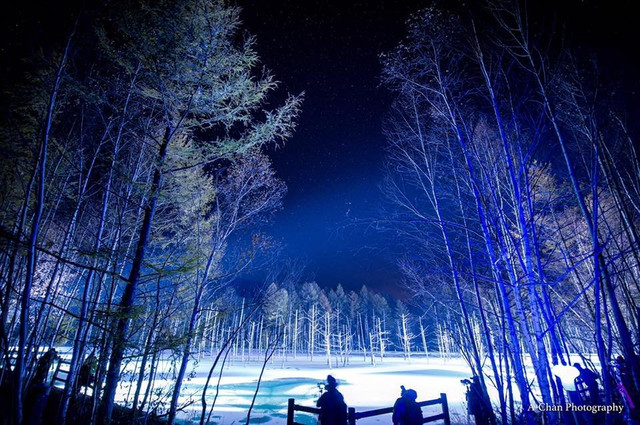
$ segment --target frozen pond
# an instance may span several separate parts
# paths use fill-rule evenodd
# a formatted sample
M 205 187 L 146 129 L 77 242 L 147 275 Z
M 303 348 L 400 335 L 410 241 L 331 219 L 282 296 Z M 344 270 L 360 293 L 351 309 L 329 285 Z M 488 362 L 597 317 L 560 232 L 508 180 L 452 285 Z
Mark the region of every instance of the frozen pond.
M 389 357 L 373 365 L 361 356 L 353 357 L 347 366 L 328 368 L 325 359 L 317 358 L 312 362 L 305 358 L 273 361 L 267 365 L 251 415 L 250 423 L 284 424 L 286 420 L 287 400 L 293 397 L 299 405 L 314 406 L 319 394 L 318 383 L 323 382 L 328 374 L 332 374 L 339 382 L 339 390 L 343 395 L 348 406 L 360 411 L 392 406 L 400 391 L 400 385 L 417 390 L 419 401 L 439 398 L 442 392 L 447 394 L 453 419 L 460 415 L 466 418 L 466 408 L 464 404 L 464 388 L 459 381 L 470 375 L 470 370 L 460 359 L 444 360 L 437 358 L 414 357 L 409 360 Z M 221 379 L 210 423 L 221 424 L 245 423 L 248 410 L 255 392 L 262 361 L 227 363 Z M 200 400 L 203 386 L 213 359 L 203 358 L 191 371 L 190 378 L 183 383 L 180 405 L 189 405 L 178 415 L 184 423 L 198 423 L 201 409 Z M 169 372 L 166 380 L 156 380 L 154 390 L 159 394 L 170 389 L 173 383 Z M 210 407 L 214 399 L 219 370 L 219 366 L 214 373 L 207 394 L 207 402 Z M 389 415 L 358 420 L 358 424 L 365 425 L 392 422 Z M 296 413 L 296 421 L 307 424 L 316 424 L 316 418 L 306 413 Z M 131 393 L 126 382 L 120 389 L 118 396 L 120 403 L 125 404 Z M 439 406 L 423 408 L 425 416 L 440 413 Z M 167 362 L 162 365 L 168 372 L 171 365 Z

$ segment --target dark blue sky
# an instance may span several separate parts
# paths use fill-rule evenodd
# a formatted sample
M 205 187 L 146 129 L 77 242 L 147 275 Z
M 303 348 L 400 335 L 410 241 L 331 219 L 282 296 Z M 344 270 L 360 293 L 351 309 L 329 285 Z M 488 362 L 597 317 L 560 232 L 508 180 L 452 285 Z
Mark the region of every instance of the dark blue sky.
M 377 55 L 394 47 L 406 32 L 404 22 L 413 12 L 433 0 L 233 0 L 242 8 L 243 28 L 257 37 L 257 49 L 263 63 L 282 82 L 279 96 L 306 91 L 306 97 L 296 133 L 283 149 L 271 153 L 278 174 L 287 183 L 289 190 L 283 209 L 276 217 L 270 232 L 286 244 L 286 254 L 308 260 L 308 270 L 322 286 L 334 287 L 338 282 L 350 289 L 359 289 L 363 283 L 380 291 L 394 293 L 401 278 L 394 265 L 395 240 L 390 234 L 380 234 L 365 224 L 353 225 L 354 220 L 368 221 L 380 215 L 384 199 L 378 187 L 383 176 L 384 148 L 381 124 L 391 100 L 391 95 L 379 86 L 380 64 Z M 550 28 L 553 22 L 566 22 L 555 27 L 570 34 L 574 43 L 583 53 L 598 52 L 605 78 L 621 79 L 636 89 L 640 84 L 640 57 L 638 53 L 636 13 L 632 13 L 634 1 L 628 0 L 537 0 L 528 2 L 528 6 L 536 8 L 529 19 Z M 79 0 L 66 0 L 59 4 L 34 0 L 20 3 L 20 15 L 32 16 L 37 29 L 32 36 L 36 38 L 49 31 L 60 31 L 67 27 L 60 23 L 76 17 Z M 633 89 L 625 96 L 631 116 L 640 112 L 639 90 Z M 2 16 L 3 31 L 11 31 L 10 22 L 17 17 L 14 12 Z M 464 0 L 439 0 L 443 3 L 464 4 Z M 640 127 L 640 119 L 630 122 Z
M 276 76 L 284 90 L 293 93 L 305 92 L 305 100 L 296 135 L 283 148 L 271 154 L 279 176 L 286 181 L 289 189 L 283 210 L 277 215 L 271 232 L 287 244 L 286 254 L 307 259 L 308 270 L 320 285 L 333 287 L 340 282 L 346 288 L 359 289 L 363 284 L 387 292 L 394 292 L 400 278 L 387 251 L 387 237 L 369 229 L 366 224 L 352 224 L 358 220 L 366 220 L 377 215 L 383 198 L 378 187 L 383 175 L 384 141 L 381 132 L 382 119 L 390 101 L 390 95 L 379 87 L 380 66 L 377 54 L 393 47 L 400 39 L 404 30 L 404 22 L 416 5 L 409 2 L 365 2 L 347 2 L 339 7 L 326 2 L 277 0 L 273 1 L 249 0 L 240 2 L 245 28 L 258 37 L 257 49 L 264 63 Z
M 237 0 L 243 11 L 244 28 L 257 37 L 257 49 L 263 62 L 277 77 L 284 92 L 297 93 L 305 90 L 306 98 L 296 133 L 284 148 L 271 154 L 279 176 L 286 181 L 289 189 L 283 209 L 277 216 L 270 232 L 285 242 L 287 255 L 306 258 L 309 271 L 321 286 L 333 287 L 339 283 L 350 289 L 359 289 L 363 283 L 382 292 L 396 293 L 401 278 L 392 260 L 396 246 L 392 235 L 378 233 L 365 224 L 353 225 L 353 220 L 367 220 L 379 215 L 384 199 L 378 187 L 383 175 L 384 147 L 381 124 L 392 98 L 379 84 L 380 66 L 378 54 L 392 49 L 406 32 L 404 23 L 411 13 L 430 2 L 413 0 L 395 1 Z M 609 66 L 609 76 L 638 80 L 637 48 L 628 1 L 566 0 L 559 11 L 557 1 L 537 1 L 530 20 L 571 33 L 576 46 L 588 52 L 597 51 Z M 633 101 L 637 106 L 637 93 L 633 93 Z

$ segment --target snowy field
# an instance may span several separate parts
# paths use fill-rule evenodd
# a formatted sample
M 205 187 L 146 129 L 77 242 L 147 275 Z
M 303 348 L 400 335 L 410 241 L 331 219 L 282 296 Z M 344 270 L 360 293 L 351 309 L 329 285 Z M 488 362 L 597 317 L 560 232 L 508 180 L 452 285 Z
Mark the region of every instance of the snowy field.
M 318 383 L 323 382 L 330 373 L 339 381 L 339 390 L 344 396 L 347 405 L 361 411 L 392 406 L 400 392 L 400 385 L 417 390 L 419 401 L 439 398 L 441 392 L 446 393 L 449 401 L 452 422 L 467 423 L 466 406 L 464 402 L 464 387 L 459 380 L 470 376 L 470 370 L 461 359 L 444 360 L 439 358 L 426 359 L 417 355 L 409 360 L 387 356 L 381 363 L 377 358 L 375 366 L 361 356 L 351 358 L 349 365 L 329 369 L 325 359 L 316 357 L 312 363 L 307 359 L 274 360 L 267 365 L 250 418 L 250 423 L 271 424 L 286 424 L 287 400 L 294 397 L 296 404 L 314 407 L 319 394 Z M 247 412 L 254 394 L 262 365 L 260 360 L 242 363 L 238 361 L 226 365 L 220 383 L 219 392 L 211 418 L 211 424 L 237 424 L 246 423 Z M 202 388 L 213 360 L 204 357 L 191 371 L 190 378 L 184 382 L 180 400 L 180 405 L 190 404 L 178 416 L 184 424 L 199 423 L 201 405 L 200 401 Z M 358 420 L 358 425 L 391 423 L 390 414 Z M 208 391 L 207 401 L 210 407 L 214 397 L 219 370 L 217 366 Z M 296 412 L 296 422 L 315 425 L 316 419 L 313 415 Z M 125 382 L 118 392 L 118 403 L 125 404 L 131 393 Z M 155 389 L 169 388 L 174 384 L 168 372 L 167 380 L 156 380 Z M 441 413 L 440 406 L 423 408 L 425 416 Z M 168 361 L 164 366 L 168 368 Z
M 343 395 L 348 406 L 355 408 L 356 412 L 391 407 L 400 394 L 400 385 L 417 390 L 419 401 L 437 399 L 446 392 L 452 424 L 473 424 L 473 417 L 468 416 L 465 398 L 465 386 L 459 381 L 470 376 L 471 372 L 467 364 L 460 358 L 442 358 L 437 355 L 426 359 L 424 355 L 416 354 L 409 360 L 404 360 L 400 354 L 390 353 L 381 361 L 377 356 L 375 365 L 361 355 L 351 357 L 348 364 L 329 368 L 325 357 L 317 356 L 311 362 L 306 356 L 273 359 L 266 365 L 250 417 L 250 424 L 285 424 L 288 399 L 293 397 L 298 405 L 313 407 L 320 394 L 318 384 L 324 383 L 329 373 L 338 380 L 339 390 Z M 258 380 L 263 364 L 260 356 L 256 355 L 249 360 L 228 359 L 220 377 L 220 363 L 214 369 L 207 393 L 207 413 L 214 403 L 209 425 L 244 424 L 258 384 Z M 196 362 L 192 360 L 189 365 L 188 376 L 183 383 L 179 403 L 178 421 L 183 425 L 200 423 L 202 389 L 215 358 L 205 357 Z M 176 358 L 166 352 L 164 358 L 159 362 L 158 371 L 151 390 L 153 401 L 149 404 L 161 415 L 167 411 L 175 381 Z M 135 362 L 125 365 L 116 397 L 117 404 L 130 407 L 135 389 Z M 358 425 L 391 424 L 391 414 L 357 420 Z M 316 425 L 317 417 L 311 414 L 296 412 L 295 421 L 308 425 Z M 440 405 L 422 408 L 425 417 L 441 413 Z M 497 393 L 494 387 L 489 387 L 489 393 L 495 406 L 497 402 Z M 58 347 L 58 351 L 64 359 L 71 356 L 67 348 Z M 525 361 L 527 372 L 532 377 L 534 373 L 529 361 Z M 141 395 L 145 392 L 147 382 L 144 382 Z M 148 403 L 144 410 L 149 410 Z

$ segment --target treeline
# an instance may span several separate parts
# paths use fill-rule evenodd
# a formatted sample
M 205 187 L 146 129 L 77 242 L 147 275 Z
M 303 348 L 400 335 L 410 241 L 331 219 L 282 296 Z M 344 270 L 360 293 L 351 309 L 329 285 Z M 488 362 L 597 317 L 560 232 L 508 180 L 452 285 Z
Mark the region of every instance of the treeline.
M 459 332 L 454 334 L 484 386 L 495 385 L 498 395 L 497 416 L 501 423 L 535 423 L 538 414 L 546 424 L 563 421 L 562 414 L 532 410 L 536 402 L 559 406 L 565 401 L 562 386 L 550 369 L 555 364 L 570 364 L 593 352 L 604 389 L 604 404 L 627 402 L 626 391 L 638 406 L 640 383 L 639 343 L 640 257 L 640 159 L 626 115 L 612 87 L 619 82 L 604 82 L 592 57 L 582 58 L 568 47 L 572 41 L 552 39 L 553 31 L 543 29 L 544 21 L 526 20 L 531 13 L 514 0 L 467 7 L 458 13 L 432 7 L 415 14 L 408 23 L 408 34 L 396 49 L 384 56 L 383 84 L 397 96 L 384 128 L 388 142 L 388 171 L 384 189 L 396 207 L 394 217 L 384 217 L 390 231 L 406 242 L 407 250 L 399 264 L 420 306 L 442 305 Z M 626 359 L 627 371 L 615 370 L 611 361 L 619 355 Z M 620 373 L 630 378 L 621 383 Z
M 70 347 L 69 369 L 55 422 L 65 424 L 81 366 L 90 355 L 98 357 L 90 422 L 111 423 L 116 393 L 124 366 L 136 358 L 136 385 L 131 397 L 131 421 L 153 402 L 152 383 L 160 354 L 168 348 L 177 353 L 176 379 L 165 407 L 171 424 L 175 419 L 181 387 L 194 346 L 197 326 L 203 318 L 222 313 L 208 309 L 238 273 L 264 266 L 277 251 L 277 245 L 259 229 L 278 208 L 287 187 L 276 176 L 264 148 L 280 144 L 292 134 L 302 97 L 282 96 L 281 106 L 266 106 L 278 84 L 261 66 L 251 37 L 241 32 L 238 9 L 226 6 L 226 1 L 111 2 L 96 4 L 52 25 L 49 15 L 40 21 L 18 22 L 4 52 L 12 55 L 4 68 L 0 147 L 2 151 L 0 206 L 0 381 L 3 393 L 0 423 L 26 424 L 25 399 L 33 384 L 40 349 L 59 345 Z M 210 338 L 232 341 L 236 331 L 224 330 Z
M 234 343 L 242 345 L 241 354 L 247 349 L 269 346 L 264 331 L 268 325 L 276 328 L 281 338 L 276 346 L 278 357 L 283 360 L 300 358 L 325 362 L 330 368 L 348 365 L 354 356 L 361 356 L 363 361 L 374 365 L 384 360 L 386 354 L 400 355 L 409 360 L 412 355 L 427 356 L 431 353 L 446 356 L 459 352 L 450 334 L 454 331 L 446 322 L 437 323 L 438 316 L 430 315 L 426 317 L 417 314 L 417 309 L 408 307 L 403 301 L 395 300 L 377 293 L 364 286 L 358 291 L 345 292 L 340 284 L 334 289 L 322 289 L 314 282 L 298 282 L 291 284 L 285 281 L 280 284 L 272 283 L 267 287 L 263 304 L 254 318 L 241 331 L 241 338 Z M 235 303 L 244 305 L 245 301 L 239 300 Z

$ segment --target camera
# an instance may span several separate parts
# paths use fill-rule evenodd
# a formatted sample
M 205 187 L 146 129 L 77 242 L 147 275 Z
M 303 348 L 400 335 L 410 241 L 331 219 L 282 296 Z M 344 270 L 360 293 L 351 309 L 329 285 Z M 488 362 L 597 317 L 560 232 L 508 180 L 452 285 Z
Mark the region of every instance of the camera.
M 316 384 L 321 394 L 322 393 L 325 391 L 325 387 L 326 383 L 324 382 L 320 382 Z
M 464 385 L 470 385 L 473 383 L 470 380 L 465 378 L 465 379 L 460 380 L 460 383 Z

